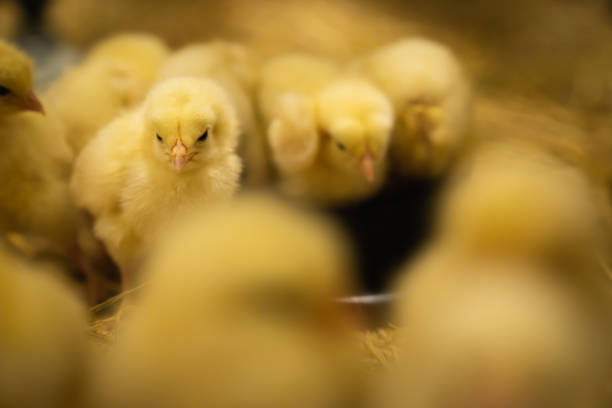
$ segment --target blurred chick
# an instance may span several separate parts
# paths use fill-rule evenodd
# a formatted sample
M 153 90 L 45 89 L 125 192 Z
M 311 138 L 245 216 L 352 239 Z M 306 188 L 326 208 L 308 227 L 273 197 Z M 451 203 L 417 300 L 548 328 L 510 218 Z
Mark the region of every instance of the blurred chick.
M 391 151 L 395 166 L 400 173 L 409 176 L 438 176 L 446 171 L 466 145 L 471 115 L 471 104 L 470 87 L 459 63 L 456 58 L 448 48 L 436 42 L 420 38 L 406 38 L 379 49 L 356 63 L 357 69 L 376 82 L 392 101 L 396 116 L 396 121 Z
M 354 318 L 335 299 L 350 293 L 353 285 L 350 258 L 342 236 L 324 220 L 263 197 L 244 197 L 226 205 L 202 209 L 186 216 L 160 240 L 147 269 L 148 282 L 139 305 L 124 323 L 124 331 L 119 334 L 116 353 L 105 368 L 92 396 L 103 407 L 159 408 L 234 407 L 266 408 L 305 407 L 349 407 L 359 393 L 355 386 L 353 334 L 356 329 Z
M 268 179 L 268 168 L 265 143 L 261 129 L 256 116 L 253 98 L 254 85 L 258 74 L 258 62 L 254 53 L 240 44 L 221 41 L 214 41 L 206 43 L 194 43 L 183 48 L 174 53 L 163 65 L 158 76 L 162 80 L 182 76 L 194 76 L 209 79 L 218 83 L 226 92 L 237 113 L 240 124 L 241 133 L 238 151 L 243 159 L 245 166 L 245 174 L 248 184 L 261 184 Z
M 95 240 L 84 219 L 72 202 L 69 185 L 72 157 L 72 153 L 64 137 L 63 127 L 52 113 L 43 117 L 44 109 L 32 90 L 32 64 L 29 58 L 10 45 L 0 42 L 0 101 L 0 170 L 5 177 L 0 190 L 0 226 L 4 232 L 22 234 L 32 243 L 37 251 L 60 255 L 73 262 L 86 274 L 90 299 L 94 302 L 101 283 L 93 269 L 89 258 L 99 255 Z
M 430 259 L 429 263 L 410 270 L 399 290 L 401 297 L 395 312 L 399 326 L 398 365 L 385 377 L 374 406 L 387 408 L 411 406 L 444 408 L 487 407 L 521 408 L 528 407 L 604 407 L 610 362 L 606 345 L 609 341 L 608 311 L 595 308 L 578 297 L 539 268 L 518 263 L 495 262 L 491 263 L 442 263 Z M 448 277 L 437 290 L 432 286 L 423 286 L 423 276 L 431 273 Z
M 121 269 L 124 288 L 130 288 L 133 276 L 149 243 L 166 223 L 192 205 L 231 197 L 238 188 L 242 162 L 235 153 L 239 131 L 235 111 L 223 89 L 211 81 L 195 78 L 175 78 L 155 86 L 141 106 L 110 123 L 82 151 L 75 164 L 71 186 L 77 204 L 91 213 L 95 220 L 95 230 Z
M 9 0 L 0 1 L 0 38 L 12 38 L 18 31 L 23 21 L 22 13 L 17 2 Z
M 375 193 L 385 179 L 386 156 L 393 119 L 392 107 L 384 94 L 366 80 L 351 77 L 337 78 L 338 73 L 331 63 L 300 55 L 292 55 L 275 59 L 263 67 L 262 82 L 259 96 L 263 114 L 268 124 L 268 140 L 273 160 L 279 173 L 281 190 L 291 196 L 328 204 L 336 204 L 359 200 Z
M 49 88 L 45 95 L 46 102 L 55 109 L 66 129 L 67 138 L 73 150 L 77 153 L 93 138 L 98 130 L 119 115 L 140 102 L 155 80 L 160 66 L 169 53 L 167 46 L 156 36 L 145 34 L 121 34 L 102 41 L 91 50 L 83 62 L 76 67 L 69 70 Z
M 586 275 L 593 271 L 603 272 L 599 266 L 602 257 L 607 257 L 610 252 L 610 230 L 598 192 L 598 186 L 580 170 L 550 154 L 523 143 L 496 141 L 483 144 L 457 171 L 456 176 L 442 196 L 441 206 L 438 216 L 437 239 L 464 251 L 482 256 L 511 256 L 534 260 L 564 271 Z
M 0 403 L 3 408 L 76 408 L 86 383 L 88 372 L 87 326 L 85 310 L 68 290 L 45 271 L 15 258 L 4 249 L 0 249 Z

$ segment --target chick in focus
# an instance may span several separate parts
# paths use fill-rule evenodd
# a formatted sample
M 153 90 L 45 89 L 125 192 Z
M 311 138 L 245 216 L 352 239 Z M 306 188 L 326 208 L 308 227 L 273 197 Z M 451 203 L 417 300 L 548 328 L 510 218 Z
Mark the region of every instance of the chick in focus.
M 66 129 L 66 136 L 73 150 L 77 153 L 94 137 L 97 131 L 113 119 L 142 101 L 155 80 L 159 69 L 169 52 L 167 46 L 156 36 L 144 34 L 123 34 L 108 38 L 95 46 L 78 66 L 69 70 L 46 91 L 45 100 L 57 113 Z
M 410 270 L 399 289 L 400 297 L 395 312 L 399 326 L 398 363 L 384 379 L 376 399 L 376 405 L 388 408 L 409 406 L 432 407 L 552 407 L 606 406 L 606 386 L 609 370 L 609 353 L 606 346 L 609 341 L 608 309 L 601 309 L 575 295 L 570 288 L 549 277 L 556 275 L 536 267 L 514 262 L 490 262 L 448 263 L 431 258 Z M 422 285 L 428 274 L 447 277 L 436 281 L 442 285 Z
M 357 70 L 370 77 L 389 97 L 395 110 L 396 120 L 391 150 L 395 168 L 402 174 L 409 176 L 438 176 L 445 172 L 466 146 L 471 115 L 471 105 L 470 86 L 457 59 L 448 48 L 436 42 L 419 38 L 408 38 L 397 41 L 378 50 L 355 63 Z
M 54 279 L 47 271 L 16 258 L 3 249 L 0 254 L 0 406 L 8 408 L 76 408 L 88 377 L 87 323 L 84 309 L 64 286 Z
M 378 190 L 385 178 L 386 157 L 393 120 L 393 109 L 384 94 L 366 80 L 355 77 L 338 78 L 337 70 L 332 64 L 302 56 L 292 55 L 275 59 L 263 68 L 263 77 L 260 93 L 262 111 L 268 123 L 268 144 L 280 178 L 279 185 L 282 191 L 291 196 L 328 204 L 336 204 L 354 201 L 368 197 Z
M 254 53 L 244 46 L 236 43 L 220 41 L 215 41 L 207 43 L 195 43 L 187 46 L 175 52 L 163 65 L 158 76 L 162 80 L 182 76 L 195 76 L 212 80 L 219 84 L 226 92 L 238 115 L 241 132 L 238 151 L 245 165 L 244 173 L 248 184 L 260 184 L 266 181 L 268 177 L 268 168 L 265 141 L 256 116 L 253 98 L 254 87 L 258 72 L 258 61 Z
M 164 225 L 191 206 L 231 197 L 239 186 L 241 163 L 235 152 L 239 131 L 236 113 L 223 89 L 211 81 L 195 78 L 176 78 L 158 84 L 149 94 L 141 106 L 111 122 L 82 151 L 75 163 L 71 186 L 77 204 L 88 211 L 95 218 L 95 231 L 121 269 L 124 288 L 129 289 L 134 275 L 153 238 L 158 236 Z
M 92 395 L 104 407 L 245 407 L 259 408 L 292 407 L 348 407 L 356 396 L 352 337 L 357 329 L 354 317 L 334 299 L 352 293 L 351 259 L 343 238 L 326 220 L 307 214 L 267 198 L 246 196 L 223 206 L 208 207 L 186 216 L 161 239 L 147 268 L 148 283 L 138 306 L 124 323 L 112 361 L 101 370 L 102 377 Z
M 438 215 L 437 238 L 449 245 L 479 256 L 509 256 L 538 261 L 557 269 L 586 276 L 595 271 L 601 274 L 600 262 L 602 256 L 608 256 L 610 245 L 610 227 L 605 217 L 605 209 L 599 197 L 597 184 L 580 169 L 550 154 L 523 143 L 494 141 L 482 145 L 460 169 L 442 196 L 441 207 Z

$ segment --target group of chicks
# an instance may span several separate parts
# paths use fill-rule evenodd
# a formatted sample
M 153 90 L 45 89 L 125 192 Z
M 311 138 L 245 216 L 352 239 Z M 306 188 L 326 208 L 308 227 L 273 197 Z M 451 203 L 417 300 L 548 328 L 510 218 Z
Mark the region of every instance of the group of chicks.
M 44 93 L 42 104 L 32 91 L 32 63 L 22 52 L 0 41 L 0 165 L 6 180 L 0 187 L 0 225 L 6 236 L 17 233 L 21 240 L 4 240 L 0 260 L 0 407 L 301 407 L 398 406 L 507 408 L 605 406 L 610 375 L 610 297 L 606 267 L 610 251 L 608 210 L 589 174 L 546 151 L 518 142 L 493 141 L 470 148 L 470 88 L 458 62 L 448 48 L 425 39 L 403 39 L 346 64 L 306 54 L 283 55 L 261 62 L 255 53 L 240 45 L 221 41 L 190 45 L 173 53 L 155 36 L 128 34 L 104 40 Z M 391 318 L 398 326 L 397 363 L 373 377 L 361 367 L 355 335 L 362 328 L 360 315 L 341 300 L 359 292 L 350 245 L 334 223 L 301 207 L 302 202 L 322 206 L 358 201 L 377 193 L 390 171 L 406 177 L 436 177 L 453 170 L 436 212 L 436 226 L 420 255 L 401 269 Z M 139 287 L 119 323 L 118 343 L 100 355 L 88 349 L 85 314 L 78 302 L 45 271 L 14 252 L 22 248 L 64 256 L 86 275 L 92 299 L 102 278 L 94 265 L 108 253 L 118 265 L 125 291 Z M 235 196 L 239 189 L 269 191 Z M 279 191 L 290 200 L 270 197 Z

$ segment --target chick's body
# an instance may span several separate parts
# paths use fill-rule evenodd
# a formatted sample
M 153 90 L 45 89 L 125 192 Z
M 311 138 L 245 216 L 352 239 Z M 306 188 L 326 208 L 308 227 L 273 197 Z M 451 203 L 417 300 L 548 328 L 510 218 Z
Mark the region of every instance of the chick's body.
M 258 184 L 268 180 L 268 167 L 264 140 L 260 125 L 256 116 L 253 98 L 254 87 L 258 72 L 258 61 L 253 52 L 239 44 L 220 41 L 215 41 L 208 43 L 197 43 L 189 45 L 175 52 L 162 66 L 158 78 L 162 80 L 182 76 L 194 76 L 213 80 L 225 90 L 237 113 L 241 131 L 238 151 L 243 159 L 245 167 L 245 175 L 248 182 Z
M 82 307 L 67 289 L 46 272 L 15 258 L 2 249 L 0 255 L 0 335 L 0 406 L 8 408 L 69 408 L 76 407 L 84 388 L 88 372 L 88 356 L 86 332 L 87 328 L 85 312 Z
M 395 109 L 396 121 L 391 151 L 395 166 L 401 174 L 412 176 L 437 176 L 446 171 L 466 145 L 471 113 L 471 103 L 470 88 L 459 63 L 454 55 L 445 46 L 429 40 L 417 38 L 400 40 L 374 52 L 356 64 L 359 70 L 373 79 L 390 98 Z
M 95 135 L 97 131 L 113 119 L 130 108 L 141 102 L 156 78 L 159 68 L 169 52 L 165 44 L 159 39 L 151 35 L 137 34 L 123 34 L 105 40 L 94 47 L 80 65 L 71 69 L 49 88 L 45 95 L 48 102 L 58 114 L 66 128 L 67 139 L 75 152 L 79 152 Z
M 554 278 L 555 274 L 534 266 L 507 260 L 484 261 L 473 258 L 469 261 L 449 262 L 451 258 L 441 259 L 438 251 L 409 269 L 403 284 L 399 287 L 400 299 L 395 309 L 399 333 L 398 349 L 399 363 L 386 381 L 377 406 L 394 407 L 406 406 L 441 407 L 495 406 L 520 407 L 542 406 L 549 407 L 603 406 L 608 354 L 604 346 L 609 340 L 609 329 L 606 324 L 607 309 L 597 307 L 572 293 L 572 289 Z
M 351 339 L 354 321 L 333 298 L 349 293 L 352 282 L 349 274 L 350 262 L 341 235 L 322 220 L 261 197 L 240 198 L 224 207 L 207 208 L 187 216 L 160 241 L 148 268 L 149 281 L 139 307 L 125 323 L 125 330 L 118 340 L 117 353 L 104 373 L 99 390 L 107 396 L 110 406 L 139 408 L 148 406 L 186 408 L 202 406 L 219 407 L 342 407 L 351 397 Z
M 384 94 L 366 80 L 354 77 L 337 78 L 337 73 L 333 66 L 317 60 L 310 60 L 303 56 L 280 57 L 263 69 L 264 73 L 260 95 L 262 110 L 268 121 L 268 141 L 273 159 L 279 174 L 279 186 L 288 195 L 324 203 L 343 203 L 361 199 L 375 193 L 385 179 L 386 156 L 393 119 L 392 108 Z
M 235 155 L 238 133 L 235 113 L 223 90 L 212 82 L 194 78 L 177 78 L 160 84 L 153 89 L 141 107 L 113 121 L 83 150 L 76 163 L 71 186 L 77 202 L 95 217 L 95 231 L 107 246 L 111 254 L 119 264 L 126 284 L 147 248 L 147 244 L 165 224 L 185 208 L 199 203 L 229 198 L 237 190 L 241 167 L 240 159 Z

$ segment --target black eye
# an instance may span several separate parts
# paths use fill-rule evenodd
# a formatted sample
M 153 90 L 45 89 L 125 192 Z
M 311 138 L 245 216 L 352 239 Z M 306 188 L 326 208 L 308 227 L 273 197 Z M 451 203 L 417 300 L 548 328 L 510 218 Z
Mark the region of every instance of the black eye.
M 163 141 L 162 137 L 158 134 L 156 134 L 156 136 L 157 140 L 161 142 Z
M 337 147 L 342 151 L 346 151 L 346 149 L 345 145 L 344 145 L 340 142 L 336 142 Z
M 11 93 L 10 89 L 7 88 L 3 86 L 0 86 L 0 96 L 5 96 Z
M 208 128 L 197 140 L 198 142 L 202 142 L 206 140 L 208 136 Z

